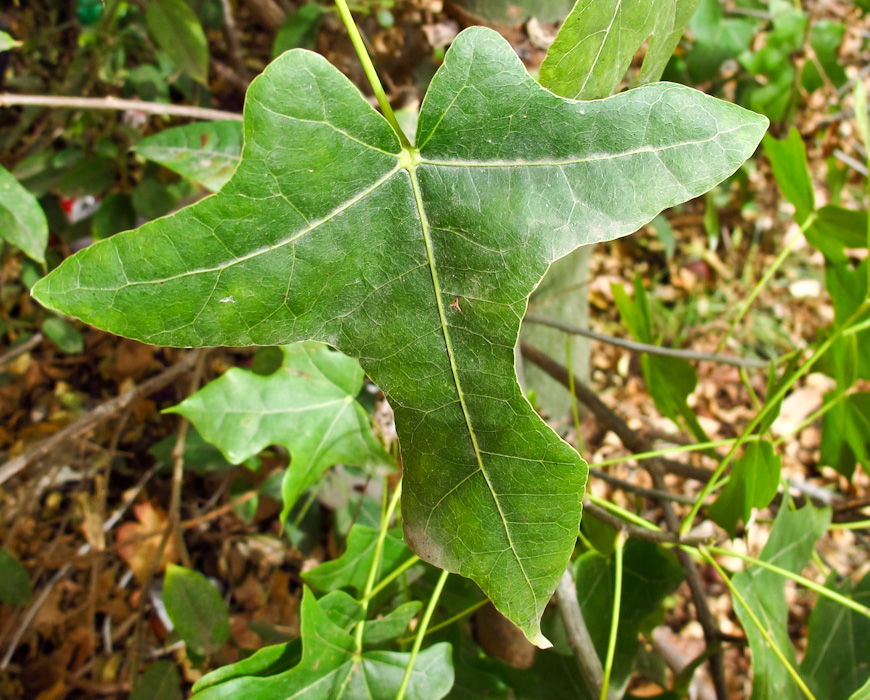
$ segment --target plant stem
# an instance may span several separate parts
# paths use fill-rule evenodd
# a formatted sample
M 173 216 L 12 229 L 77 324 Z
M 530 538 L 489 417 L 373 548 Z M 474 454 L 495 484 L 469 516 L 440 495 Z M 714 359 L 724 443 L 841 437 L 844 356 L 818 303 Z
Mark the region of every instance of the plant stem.
M 473 613 L 490 602 L 486 597 L 468 607 L 460 612 L 441 622 L 429 628 L 424 636 L 426 636 L 446 627 L 463 618 Z M 404 638 L 399 638 L 397 641 L 402 644 L 412 640 L 411 636 Z
M 411 144 L 401 128 L 394 113 L 369 55 L 362 37 L 349 9 L 346 0 L 335 0 L 335 3 L 371 87 L 381 109 L 383 115 L 391 125 L 405 148 L 410 148 Z
M 601 690 L 599 698 L 603 700 L 607 700 L 610 680 L 612 671 L 619 625 L 621 601 L 623 570 L 623 553 L 626 536 L 624 531 L 620 531 L 614 543 L 615 569 L 614 593 L 611 624 Z
M 426 609 L 417 632 L 402 682 L 397 694 L 395 700 L 403 700 L 423 641 L 428 626 L 449 574 L 447 570 L 442 570 Z
M 706 548 L 702 546 L 699 550 L 704 557 L 715 569 L 731 592 L 734 598 L 744 607 L 753 623 L 757 628 L 771 649 L 785 667 L 790 676 L 809 700 L 817 700 L 766 629 L 759 620 L 728 575 Z
M 863 520 L 861 521 L 843 523 L 832 523 L 829 529 L 836 530 L 849 530 L 870 529 L 870 520 Z
M 355 646 L 357 655 L 362 653 L 365 618 L 379 567 L 385 541 L 393 515 L 401 497 L 402 485 L 401 480 L 397 486 L 381 521 L 379 532 L 363 595 L 360 601 L 364 615 L 355 630 Z
M 571 397 L 572 414 L 575 430 L 575 436 L 578 452 L 585 452 L 580 426 L 580 421 L 578 407 L 578 401 L 574 384 L 573 371 L 569 373 L 569 390 Z M 566 345 L 566 364 L 568 368 L 573 368 L 572 351 L 572 336 L 568 334 Z
M 0 93 L 0 107 L 19 106 L 39 106 L 70 109 L 97 109 L 123 111 L 134 110 L 146 113 L 186 117 L 205 120 L 227 120 L 242 121 L 243 117 L 240 113 L 183 105 L 176 105 L 112 97 L 96 98 L 31 95 L 23 95 L 7 93 Z
M 383 579 L 364 597 L 367 602 L 373 598 L 409 568 L 417 563 L 421 560 L 419 556 L 415 555 L 407 560 Z

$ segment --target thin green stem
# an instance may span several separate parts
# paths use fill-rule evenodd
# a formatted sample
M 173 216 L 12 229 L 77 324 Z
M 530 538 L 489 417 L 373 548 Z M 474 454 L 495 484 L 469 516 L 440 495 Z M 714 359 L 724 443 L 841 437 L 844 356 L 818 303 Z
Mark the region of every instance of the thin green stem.
M 410 142 L 402 130 L 394 113 L 367 50 L 363 39 L 349 9 L 346 0 L 335 0 L 336 7 L 347 30 L 352 43 L 383 114 L 395 131 L 404 147 L 411 148 Z
M 595 463 L 589 465 L 590 468 L 600 468 L 611 465 L 624 463 L 630 461 L 650 459 L 680 453 L 703 451 L 713 448 L 722 447 L 728 447 L 732 445 L 736 442 L 736 438 L 698 443 L 690 445 L 683 445 L 665 448 L 659 450 L 637 453 L 621 457 L 614 458 Z
M 795 246 L 802 237 L 796 235 L 783 249 L 755 286 L 741 307 L 737 315 L 732 321 L 726 334 L 720 341 L 715 351 L 717 353 L 721 352 L 736 327 L 746 314 L 756 298 L 782 265 Z M 814 211 L 801 226 L 801 233 L 805 232 L 815 220 L 817 216 Z
M 401 497 L 402 485 L 400 480 L 382 518 L 374 552 L 362 598 L 360 600 L 364 615 L 355 630 L 355 646 L 357 655 L 362 652 L 365 620 L 369 603 L 377 574 L 390 522 Z
M 365 602 L 369 601 L 373 598 L 409 568 L 417 563 L 421 560 L 419 556 L 414 555 L 385 577 L 365 596 Z
M 446 581 L 449 575 L 449 571 L 443 570 L 436 584 L 435 588 L 425 611 L 416 635 L 402 682 L 397 694 L 395 700 L 403 700 L 413 671 L 414 666 L 430 621 Z
M 680 531 L 680 536 L 685 536 L 690 530 L 706 498 L 712 491 L 715 483 L 724 473 L 740 448 L 748 439 L 757 427 L 779 403 L 798 380 L 807 373 L 852 323 L 870 308 L 870 303 L 866 299 L 847 320 L 844 324 L 840 326 L 820 345 L 816 349 L 812 355 L 792 376 L 788 378 L 772 396 L 767 397 L 763 408 L 742 432 L 700 493 L 694 505 L 682 524 Z
M 424 637 L 442 629 L 467 616 L 489 603 L 489 599 L 484 599 L 473 604 L 462 611 L 439 623 L 429 628 Z M 411 636 L 396 640 L 400 643 L 404 643 L 411 640 Z
M 777 447 L 794 434 L 800 432 L 837 405 L 850 395 L 845 392 L 841 392 L 825 403 L 800 423 L 783 434 L 773 441 L 773 446 Z
M 849 530 L 870 529 L 870 520 L 863 520 L 861 521 L 843 523 L 832 523 L 829 529 L 834 530 Z
M 753 565 L 759 566 L 791 580 L 860 614 L 870 618 L 870 609 L 828 588 L 798 574 L 756 558 L 714 546 L 710 546 L 705 549 L 711 552 L 725 556 L 735 557 Z
M 643 518 L 608 501 L 596 497 L 587 493 L 587 499 L 592 503 L 610 512 L 626 521 L 644 528 L 655 531 L 661 531 L 662 528 Z
M 790 676 L 809 700 L 817 700 L 803 680 L 786 657 L 775 641 L 747 603 L 728 575 L 706 548 L 702 546 L 698 549 L 704 557 L 715 569 L 731 592 L 733 597 L 743 606 L 753 623 L 757 628 L 771 649 L 785 667 Z
M 610 631 L 601 689 L 600 700 L 607 700 L 610 680 L 612 671 L 619 625 L 621 602 L 623 571 L 623 553 L 626 536 L 624 532 L 620 532 L 617 536 L 614 547 L 615 565 L 615 573 L 613 605 Z
M 578 450 L 581 454 L 585 451 L 580 428 L 580 421 L 578 407 L 578 401 L 575 388 L 572 355 L 572 348 L 573 336 L 569 334 L 566 337 L 566 360 L 569 370 L 568 374 L 569 388 L 571 399 L 572 413 L 574 422 L 577 446 Z

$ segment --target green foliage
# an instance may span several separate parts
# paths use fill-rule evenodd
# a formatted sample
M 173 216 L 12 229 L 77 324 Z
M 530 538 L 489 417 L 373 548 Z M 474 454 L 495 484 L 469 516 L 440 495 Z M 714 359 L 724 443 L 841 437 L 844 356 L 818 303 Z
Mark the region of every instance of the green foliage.
M 6 32 L 0 31 L 0 52 L 10 50 L 18 47 L 22 45 L 22 42 L 15 40 L 11 35 Z
M 84 348 L 84 340 L 80 332 L 73 326 L 62 319 L 57 317 L 50 317 L 43 322 L 42 329 L 46 336 L 50 339 L 64 352 L 68 354 L 77 354 L 82 352 Z
M 45 262 L 45 250 L 48 239 L 48 228 L 45 216 L 35 197 L 23 187 L 9 171 L 0 166 L 0 237 L 19 248 L 30 258 L 41 263 Z
M 533 412 L 516 384 L 513 349 L 527 298 L 552 261 L 581 245 L 629 234 L 666 207 L 702 193 L 735 170 L 755 148 L 766 126 L 766 120 L 677 85 L 652 85 L 597 102 L 579 103 L 558 98 L 533 81 L 507 43 L 492 31 L 473 27 L 457 37 L 431 84 L 419 120 L 415 149 L 408 149 L 352 85 L 320 56 L 291 50 L 273 63 L 248 91 L 243 161 L 222 192 L 172 216 L 90 246 L 39 283 L 32 292 L 39 301 L 113 332 L 164 345 L 251 345 L 317 339 L 357 358 L 394 404 L 404 459 L 403 519 L 407 540 L 425 560 L 470 577 L 535 641 L 542 644 L 538 621 L 573 549 L 586 471 L 582 460 Z M 628 128 L 612 129 L 615 119 Z
M 7 604 L 20 606 L 28 604 L 33 592 L 31 583 L 27 572 L 16 558 L 4 549 L 0 548 L 0 601 Z
M 732 464 L 730 478 L 724 489 L 713 504 L 708 509 L 709 516 L 733 537 L 736 532 L 738 521 L 749 522 L 752 509 L 766 507 L 777 493 L 780 481 L 781 465 L 781 457 L 775 454 L 772 444 L 765 441 L 758 441 L 747 445 L 742 456 Z
M 762 141 L 765 154 L 769 160 L 775 177 L 786 199 L 794 205 L 796 211 L 795 218 L 798 224 L 803 224 L 816 207 L 812 183 L 807 163 L 806 151 L 800 134 L 794 127 L 786 140 L 779 140 L 767 134 Z
M 229 637 L 229 611 L 226 603 L 216 588 L 201 573 L 170 564 L 167 569 L 163 590 L 163 600 L 168 614 L 178 635 L 185 643 L 189 651 L 196 655 L 205 656 L 216 652 L 225 644 Z
M 870 472 L 870 392 L 861 392 L 850 395 L 827 412 L 823 418 L 820 462 L 833 468 L 848 478 L 852 478 L 857 464 L 861 464 L 866 474 Z
M 178 700 L 182 697 L 180 688 L 181 680 L 177 667 L 172 661 L 160 660 L 151 665 L 142 676 L 130 696 L 130 700 Z
M 200 21 L 185 0 L 150 0 L 147 5 L 146 18 L 149 31 L 156 43 L 171 59 L 177 68 L 202 84 L 207 84 L 209 56 L 208 44 Z
M 361 390 L 364 377 L 358 362 L 317 343 L 305 343 L 282 347 L 284 366 L 267 377 L 235 367 L 170 411 L 180 413 L 191 420 L 205 439 L 220 448 L 230 462 L 238 464 L 254 456 L 269 445 L 281 444 L 291 452 L 292 461 L 283 481 L 283 523 L 300 496 L 328 468 L 337 463 L 370 468 L 393 464 L 392 460 L 373 434 L 368 415 L 354 398 Z
M 809 505 L 794 511 L 785 497 L 759 559 L 798 574 L 808 562 L 816 540 L 825 532 L 830 521 L 830 511 Z M 788 633 L 788 606 L 784 593 L 784 580 L 780 575 L 759 566 L 753 566 L 733 577 L 733 583 L 755 615 L 792 666 L 796 666 L 796 653 Z M 797 700 L 804 696 L 743 605 L 735 599 L 734 607 L 748 638 L 753 660 L 753 677 L 752 700 Z
M 277 697 L 286 697 L 288 691 L 311 700 L 379 700 L 395 697 L 402 680 L 410 654 L 382 651 L 365 651 L 361 654 L 355 653 L 354 639 L 348 628 L 360 622 L 358 614 L 343 624 L 327 613 L 309 590 L 305 589 L 301 609 L 302 651 L 297 664 L 279 671 L 293 656 L 288 645 L 268 647 L 246 660 L 203 678 L 194 686 L 196 700 L 228 700 L 242 697 L 252 700 L 273 700 Z M 453 683 L 453 671 L 449 644 L 439 643 L 424 650 L 417 658 L 405 698 L 413 700 L 438 700 L 447 695 Z
M 241 123 L 237 121 L 213 121 L 173 128 L 162 131 L 141 141 L 134 149 L 139 155 L 156 162 L 185 177 L 204 186 L 212 192 L 217 192 L 228 182 L 240 161 L 243 136 Z
M 286 51 L 296 48 L 312 49 L 319 29 L 326 13 L 326 8 L 314 2 L 309 2 L 302 5 L 288 16 L 275 36 L 272 51 L 272 59 L 276 58 Z

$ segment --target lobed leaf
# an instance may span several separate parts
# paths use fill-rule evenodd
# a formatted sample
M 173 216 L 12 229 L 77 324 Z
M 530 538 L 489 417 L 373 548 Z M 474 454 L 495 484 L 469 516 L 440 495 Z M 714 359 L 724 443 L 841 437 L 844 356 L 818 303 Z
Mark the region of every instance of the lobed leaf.
M 467 29 L 455 40 L 431 84 L 420 113 L 415 149 L 404 148 L 386 120 L 373 110 L 356 88 L 322 57 L 300 49 L 282 54 L 250 87 L 246 102 L 244 151 L 240 167 L 221 192 L 173 215 L 98 243 L 77 254 L 33 288 L 40 302 L 105 329 L 157 345 L 277 345 L 313 338 L 357 358 L 394 407 L 404 466 L 403 524 L 409 545 L 427 562 L 474 579 L 500 610 L 535 642 L 544 645 L 538 622 L 565 568 L 576 539 L 587 472 L 585 462 L 533 412 L 517 384 L 514 349 L 528 297 L 553 261 L 581 246 L 630 234 L 665 208 L 699 195 L 735 171 L 756 147 L 768 124 L 762 117 L 680 86 L 659 83 L 589 104 L 562 99 L 535 83 L 505 40 L 489 29 Z

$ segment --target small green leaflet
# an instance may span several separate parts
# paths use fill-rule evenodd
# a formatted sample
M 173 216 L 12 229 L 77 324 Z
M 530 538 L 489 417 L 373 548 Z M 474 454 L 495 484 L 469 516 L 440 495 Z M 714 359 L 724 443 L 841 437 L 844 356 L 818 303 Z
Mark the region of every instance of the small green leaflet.
M 215 121 L 182 126 L 165 130 L 143 140 L 133 149 L 142 156 L 156 162 L 185 177 L 201 184 L 212 192 L 218 192 L 232 175 L 240 161 L 243 136 L 241 121 Z
M 281 444 L 290 449 L 292 460 L 283 482 L 283 522 L 301 494 L 328 468 L 338 463 L 362 467 L 390 465 L 394 462 L 375 437 L 368 415 L 354 399 L 362 387 L 364 376 L 358 362 L 317 343 L 310 342 L 283 347 L 284 365 L 271 375 L 261 376 L 251 371 L 233 368 L 170 411 L 180 413 L 190 419 L 205 440 L 217 446 L 231 462 L 238 464 L 257 454 L 268 445 Z
M 175 630 L 191 652 L 200 655 L 207 655 L 217 652 L 226 642 L 230 635 L 229 614 L 227 604 L 218 591 L 203 575 L 195 571 L 171 564 L 168 564 L 163 591 L 163 599 L 167 613 L 175 626 Z
M 45 250 L 48 240 L 48 225 L 42 209 L 35 197 L 23 187 L 9 171 L 0 166 L 0 237 L 17 247 L 29 257 L 38 262 L 45 264 Z
M 0 602 L 12 605 L 26 605 L 32 596 L 33 592 L 29 576 L 17 558 L 4 549 L 0 548 Z
M 202 84 L 206 84 L 208 76 L 209 52 L 206 36 L 197 16 L 185 0 L 150 0 L 147 5 L 146 20 L 149 32 L 156 43 L 170 58 L 177 68 Z
M 222 682 L 214 683 L 208 675 L 197 684 L 195 700 L 288 700 L 293 697 L 309 700 L 382 700 L 395 697 L 411 654 L 385 651 L 367 651 L 356 655 L 353 635 L 320 607 L 311 591 L 305 588 L 301 608 L 302 654 L 298 664 L 287 670 L 275 673 L 290 646 L 270 647 L 234 666 L 250 669 L 251 675 L 233 673 L 234 665 L 220 669 Z M 417 658 L 405 697 L 409 700 L 441 700 L 450 690 L 454 679 L 450 645 L 442 642 L 425 649 Z
M 587 473 L 585 462 L 534 413 L 517 384 L 514 349 L 529 295 L 553 261 L 580 246 L 628 235 L 667 207 L 697 196 L 734 172 L 755 149 L 768 124 L 764 118 L 682 86 L 658 83 L 592 103 L 562 99 L 535 83 L 503 37 L 477 26 L 457 36 L 431 83 L 420 113 L 415 148 L 403 148 L 395 132 L 341 73 L 320 56 L 304 50 L 288 51 L 271 64 L 248 90 L 242 163 L 221 192 L 173 215 L 100 242 L 77 254 L 32 289 L 38 301 L 107 330 L 154 344 L 180 346 L 276 345 L 318 339 L 357 359 L 394 407 L 404 466 L 403 524 L 408 543 L 425 561 L 474 579 L 502 612 L 538 644 L 546 645 L 538 623 L 574 549 Z

